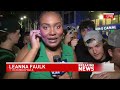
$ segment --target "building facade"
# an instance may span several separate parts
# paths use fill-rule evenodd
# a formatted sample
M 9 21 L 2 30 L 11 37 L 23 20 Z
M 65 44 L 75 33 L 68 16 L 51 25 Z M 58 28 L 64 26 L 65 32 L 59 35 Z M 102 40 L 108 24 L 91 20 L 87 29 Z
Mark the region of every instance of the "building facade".
M 97 30 L 102 34 L 104 38 L 108 38 L 108 35 L 113 32 L 115 31 L 113 30 L 119 30 L 120 28 L 120 11 L 100 11 L 96 12 L 95 11 L 92 15 L 91 13 L 92 18 L 90 19 L 93 20 L 95 22 L 95 26 L 96 26 L 95 30 Z M 104 18 L 104 14 L 106 13 L 110 14 L 114 14 L 113 15 L 114 18 Z M 99 17 L 101 14 L 102 18 Z
M 95 30 L 97 30 L 105 37 L 103 38 L 107 38 L 110 33 L 114 32 L 114 30 L 116 30 L 120 29 L 120 11 L 62 11 L 62 16 L 64 20 L 64 28 L 66 28 L 68 26 L 72 26 L 77 27 L 80 23 L 80 22 L 84 20 L 89 19 L 93 21 L 94 21 L 96 29 L 95 27 Z M 105 13 L 114 13 L 114 18 L 103 18 L 103 15 Z M 100 14 L 102 17 L 102 18 L 100 18 Z

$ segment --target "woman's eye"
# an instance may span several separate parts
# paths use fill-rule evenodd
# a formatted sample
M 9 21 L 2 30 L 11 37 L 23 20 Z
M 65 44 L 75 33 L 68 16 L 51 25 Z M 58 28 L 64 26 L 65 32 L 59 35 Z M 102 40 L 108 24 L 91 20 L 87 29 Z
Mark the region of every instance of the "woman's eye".
M 61 26 L 57 26 L 57 29 L 60 29 Z
M 47 30 L 47 27 L 43 27 L 43 29 Z

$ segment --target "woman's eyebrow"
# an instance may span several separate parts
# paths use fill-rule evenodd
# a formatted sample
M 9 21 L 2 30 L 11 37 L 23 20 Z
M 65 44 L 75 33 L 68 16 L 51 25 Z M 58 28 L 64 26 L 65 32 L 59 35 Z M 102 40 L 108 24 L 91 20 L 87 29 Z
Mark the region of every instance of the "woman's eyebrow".
M 50 26 L 51 25 L 47 23 L 43 23 L 39 26 L 46 25 Z
M 40 26 L 44 25 L 51 26 L 50 24 L 46 23 L 42 23 Z M 58 22 L 54 24 L 54 26 L 58 24 L 63 24 L 60 22 Z

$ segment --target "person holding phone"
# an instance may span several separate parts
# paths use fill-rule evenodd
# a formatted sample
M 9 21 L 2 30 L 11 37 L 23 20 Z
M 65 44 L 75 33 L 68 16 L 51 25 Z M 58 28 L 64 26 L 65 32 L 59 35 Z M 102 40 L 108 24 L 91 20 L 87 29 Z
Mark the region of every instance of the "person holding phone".
M 63 22 L 61 17 L 59 13 L 55 11 L 46 11 L 42 12 L 39 18 L 39 30 L 32 30 L 30 33 L 30 43 L 23 48 L 18 54 L 15 61 L 18 62 L 54 62 L 53 60 L 53 56 L 57 55 L 61 56 L 62 59 L 67 59 L 67 62 L 77 62 L 76 57 L 73 50 L 70 46 L 66 45 L 62 42 L 63 32 Z M 54 79 L 51 75 L 51 73 L 49 72 L 9 72 L 11 73 L 7 73 L 4 78 L 7 79 L 28 79 L 26 78 L 33 79 Z M 71 79 L 71 78 L 75 79 L 79 78 L 78 72 L 67 72 L 60 76 L 56 78 L 61 79 Z
M 64 41 L 65 44 L 71 46 L 73 49 L 74 50 L 76 45 L 78 44 L 78 39 L 79 41 L 78 36 L 78 32 L 75 30 L 69 30 L 65 36 Z

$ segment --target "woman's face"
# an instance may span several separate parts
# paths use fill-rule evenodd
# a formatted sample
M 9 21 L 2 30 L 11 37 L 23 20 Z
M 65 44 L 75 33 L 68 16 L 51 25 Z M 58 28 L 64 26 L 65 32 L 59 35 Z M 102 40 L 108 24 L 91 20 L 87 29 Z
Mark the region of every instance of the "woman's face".
M 63 33 L 62 21 L 60 17 L 57 13 L 52 12 L 48 12 L 44 14 L 40 19 L 40 27 L 41 37 L 45 44 L 48 46 L 53 48 L 59 45 L 62 39 Z

